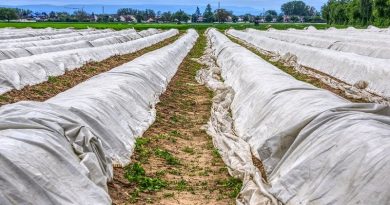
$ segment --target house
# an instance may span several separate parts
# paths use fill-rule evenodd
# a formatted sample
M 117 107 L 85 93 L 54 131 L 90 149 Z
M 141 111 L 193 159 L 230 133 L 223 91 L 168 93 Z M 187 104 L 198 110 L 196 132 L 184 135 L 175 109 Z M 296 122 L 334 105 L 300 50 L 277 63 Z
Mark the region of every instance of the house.
M 122 22 L 137 22 L 137 19 L 132 15 L 122 15 L 120 16 L 119 17 L 119 21 Z

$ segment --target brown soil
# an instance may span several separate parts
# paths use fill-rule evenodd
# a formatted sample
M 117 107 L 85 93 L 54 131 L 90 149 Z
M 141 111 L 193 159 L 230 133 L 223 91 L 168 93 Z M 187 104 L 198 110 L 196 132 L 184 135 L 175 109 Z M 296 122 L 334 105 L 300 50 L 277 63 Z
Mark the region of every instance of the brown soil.
M 157 106 L 157 116 L 156 121 L 136 143 L 144 142 L 142 146 L 137 145 L 132 158 L 132 164 L 125 168 L 114 168 L 114 181 L 109 184 L 109 192 L 114 204 L 186 204 L 190 205 L 201 204 L 234 204 L 236 196 L 241 187 L 241 182 L 229 176 L 228 171 L 218 153 L 214 148 L 210 137 L 201 128 L 208 120 L 210 116 L 212 93 L 204 86 L 199 85 L 195 80 L 196 71 L 201 68 L 200 64 L 190 59 L 201 57 L 206 45 L 206 38 L 202 36 L 180 66 L 178 71 L 170 83 L 166 91 L 160 98 L 161 102 Z M 166 182 L 166 187 L 158 191 L 147 191 L 139 189 L 140 185 L 136 183 L 130 183 L 124 176 L 125 172 L 135 163 L 140 164 L 145 170 L 147 176 Z M 179 164 L 172 163 L 156 154 L 156 150 L 167 150 Z
M 160 48 L 170 44 L 179 38 L 180 34 L 175 36 L 161 42 L 133 53 L 129 54 L 114 56 L 100 62 L 92 62 L 85 65 L 80 68 L 71 71 L 67 71 L 64 75 L 55 77 L 50 77 L 48 81 L 35 85 L 31 86 L 27 86 L 20 90 L 13 90 L 2 95 L 0 95 L 0 106 L 17 102 L 22 101 L 44 101 L 64 91 L 69 89 L 82 82 L 94 76 L 99 74 L 110 70 L 114 68 L 130 61 L 144 54 L 149 52 Z

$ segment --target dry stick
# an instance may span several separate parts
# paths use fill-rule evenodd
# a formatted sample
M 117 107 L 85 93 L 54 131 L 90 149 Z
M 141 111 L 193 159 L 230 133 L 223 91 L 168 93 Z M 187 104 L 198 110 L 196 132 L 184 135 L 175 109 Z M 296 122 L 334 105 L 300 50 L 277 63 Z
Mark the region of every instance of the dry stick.
M 66 71 L 64 75 L 53 77 L 49 77 L 48 81 L 38 84 L 30 86 L 27 86 L 20 90 L 13 90 L 2 95 L 0 95 L 0 106 L 17 102 L 22 101 L 44 101 L 58 94 L 67 90 L 92 77 L 101 73 L 106 72 L 112 69 L 130 61 L 134 60 L 134 59 L 154 50 L 161 48 L 170 44 L 177 40 L 183 33 L 180 33 L 180 35 L 176 35 L 158 43 L 140 50 L 133 53 L 122 55 L 117 55 L 109 58 L 100 62 L 92 62 L 88 63 L 81 67 L 70 71 Z

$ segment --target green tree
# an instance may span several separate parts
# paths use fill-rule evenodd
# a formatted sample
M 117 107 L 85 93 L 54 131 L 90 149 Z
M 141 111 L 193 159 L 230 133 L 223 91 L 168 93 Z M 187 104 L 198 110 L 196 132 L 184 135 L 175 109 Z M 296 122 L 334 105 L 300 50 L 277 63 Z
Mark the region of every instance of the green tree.
M 164 22 L 168 22 L 172 21 L 172 13 L 170 12 L 163 12 L 161 16 L 161 20 Z
M 184 11 L 180 10 L 178 11 L 173 14 L 173 18 L 175 21 L 182 22 L 187 22 L 190 18 Z
M 265 12 L 266 17 L 267 16 L 269 15 L 273 17 L 274 17 L 278 15 L 276 11 L 274 10 L 269 10 Z
M 360 0 L 360 7 L 361 21 L 362 25 L 366 25 L 371 21 L 372 15 L 372 4 L 371 0 Z
M 373 5 L 373 14 L 374 22 L 379 26 L 389 26 L 390 24 L 390 0 L 374 0 Z
M 250 21 L 251 14 L 245 14 L 243 18 L 243 20 L 245 23 Z
M 201 15 L 199 7 L 197 7 L 195 13 L 191 15 L 192 22 L 197 22 L 199 18 Z
M 75 11 L 73 15 L 74 15 L 75 19 L 80 22 L 84 22 L 89 21 L 89 16 L 86 12 L 82 10 L 77 10 L 79 11 Z
M 265 20 L 267 22 L 271 22 L 273 20 L 273 16 L 271 15 L 266 15 Z
M 0 20 L 8 20 L 6 21 L 10 22 L 10 20 L 14 20 L 18 18 L 18 14 L 16 9 L 8 8 L 0 8 Z
M 206 22 L 210 23 L 214 22 L 214 12 L 213 14 L 211 6 L 209 3 L 206 7 L 205 12 L 203 14 L 204 22 Z
M 313 15 L 316 13 L 312 11 L 314 10 L 315 12 L 315 8 L 307 5 L 302 1 L 294 1 L 296 0 L 285 3 L 281 7 L 282 12 L 286 15 L 293 16 L 308 16 Z
M 231 14 L 231 12 L 229 12 L 224 9 L 218 9 L 217 11 L 216 9 L 215 16 L 215 17 L 218 21 L 220 23 L 226 22 Z

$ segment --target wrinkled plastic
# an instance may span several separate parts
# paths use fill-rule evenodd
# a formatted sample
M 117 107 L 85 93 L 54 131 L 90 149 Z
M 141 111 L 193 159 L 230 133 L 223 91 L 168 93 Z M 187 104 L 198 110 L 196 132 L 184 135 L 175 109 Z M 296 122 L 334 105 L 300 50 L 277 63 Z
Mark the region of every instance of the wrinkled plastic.
M 61 94 L 45 102 L 21 102 L 4 106 L 0 108 L 1 117 L 0 122 L 0 165 L 3 169 L 0 173 L 0 204 L 89 204 L 94 205 L 111 203 L 107 190 L 106 182 L 112 178 L 112 167 L 111 160 L 124 165 L 129 162 L 129 157 L 133 150 L 135 138 L 141 135 L 153 121 L 155 117 L 154 105 L 158 102 L 158 96 L 163 92 L 184 58 L 192 47 L 198 35 L 193 29 L 172 44 L 144 55 L 128 63 L 96 76 Z
M 123 43 L 103 46 L 90 48 L 85 48 L 63 51 L 40 54 L 31 56 L 4 60 L 0 61 L 0 94 L 4 93 L 13 89 L 22 89 L 24 86 L 37 84 L 47 80 L 49 76 L 58 76 L 63 74 L 67 71 L 72 70 L 92 61 L 101 61 L 106 59 L 115 55 L 121 55 L 131 53 L 152 45 L 178 34 L 177 30 L 174 29 L 158 34 Z
M 143 37 L 156 34 L 158 32 L 154 29 L 152 30 L 157 32 L 152 32 L 148 30 L 138 33 L 131 29 L 132 30 L 127 30 L 119 32 L 113 32 L 109 37 L 105 37 L 92 40 L 88 41 L 84 40 L 68 43 L 60 44 L 45 46 L 37 46 L 21 48 L 12 48 L 0 49 L 0 60 L 24 57 L 29 56 L 46 53 L 77 49 L 81 48 L 96 47 L 115 44 L 123 43 Z M 90 34 L 87 38 L 91 38 Z
M 49 46 L 63 44 L 70 43 L 83 40 L 88 41 L 94 40 L 100 38 L 108 37 L 118 35 L 134 33 L 137 32 L 133 29 L 127 29 L 129 30 L 114 31 L 108 30 L 100 31 L 100 33 L 96 33 L 87 35 L 76 35 L 73 37 L 62 38 L 54 39 L 50 39 L 40 40 L 42 39 L 28 41 L 24 42 L 7 42 L 0 44 L 0 48 L 2 49 L 11 48 L 24 48 L 28 47 L 45 46 Z
M 341 52 L 318 48 L 311 47 L 275 40 L 270 38 L 236 30 L 230 30 L 226 33 L 245 41 L 260 49 L 270 52 L 276 53 L 282 56 L 289 54 L 295 55 L 297 58 L 297 63 L 300 65 L 317 70 L 321 72 L 336 78 L 348 84 L 353 85 L 361 81 L 364 81 L 368 83 L 367 90 L 381 96 L 390 97 L 390 84 L 388 79 L 390 79 L 390 59 L 381 59 L 358 55 L 357 54 Z
M 273 39 L 302 45 L 307 46 L 327 49 L 358 54 L 361 55 L 377 58 L 390 59 L 390 52 L 389 43 L 383 40 L 379 41 L 377 46 L 373 45 L 370 41 L 365 41 L 366 39 L 359 38 L 356 41 L 353 39 L 345 37 L 345 34 L 341 33 L 331 33 L 329 32 L 325 34 L 331 34 L 332 38 L 311 37 L 309 33 L 302 33 L 275 30 L 266 32 L 252 29 L 249 29 L 248 32 L 254 34 L 264 36 Z M 338 37 L 341 36 L 341 38 Z
M 390 171 L 390 107 L 374 104 L 354 104 L 328 91 L 317 88 L 309 84 L 297 80 L 273 66 L 241 46 L 233 43 L 223 35 L 215 30 L 210 30 L 208 34 L 212 42 L 214 53 L 226 86 L 230 86 L 234 94 L 230 107 L 234 124 L 234 133 L 249 145 L 252 155 L 261 160 L 267 174 L 268 184 L 258 180 L 259 185 L 248 189 L 245 185 L 237 199 L 244 204 L 277 204 L 268 197 L 263 197 L 270 195 L 276 198 L 284 204 L 387 204 L 390 198 L 390 194 L 386 190 L 390 190 L 390 182 L 384 180 Z M 241 156 L 234 158 L 245 160 L 248 154 L 243 145 Z M 234 144 L 228 144 L 224 147 L 234 147 Z M 240 153 L 235 149 L 237 157 Z M 251 200 L 255 197 L 262 199 Z

